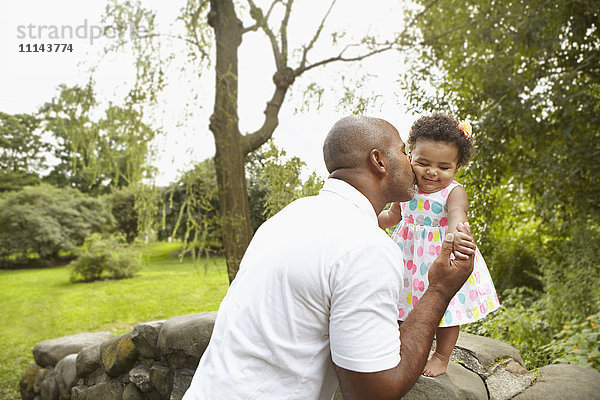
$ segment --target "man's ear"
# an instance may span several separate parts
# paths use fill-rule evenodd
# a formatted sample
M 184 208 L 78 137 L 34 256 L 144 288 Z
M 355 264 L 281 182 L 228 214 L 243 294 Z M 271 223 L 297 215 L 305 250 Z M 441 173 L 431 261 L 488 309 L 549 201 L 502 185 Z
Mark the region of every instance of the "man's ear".
M 385 175 L 388 173 L 387 168 L 387 162 L 384 158 L 383 154 L 379 149 L 374 149 L 370 151 L 369 159 L 370 163 L 378 173 Z

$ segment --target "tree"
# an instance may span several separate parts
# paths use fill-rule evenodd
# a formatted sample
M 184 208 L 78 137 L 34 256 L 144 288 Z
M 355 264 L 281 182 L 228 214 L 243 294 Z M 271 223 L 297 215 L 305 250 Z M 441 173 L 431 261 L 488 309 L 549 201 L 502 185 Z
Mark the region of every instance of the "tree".
M 426 45 L 416 56 L 416 61 L 403 77 L 414 106 L 419 109 L 449 109 L 476 122 L 477 154 L 468 170 L 467 178 L 474 187 L 476 213 L 484 216 L 482 223 L 493 221 L 494 217 L 489 195 L 494 187 L 503 186 L 505 190 L 499 196 L 510 194 L 517 202 L 522 200 L 534 202 L 533 213 L 552 229 L 562 229 L 577 221 L 585 224 L 591 219 L 598 223 L 600 215 L 600 188 L 598 184 L 600 161 L 600 13 L 596 1 L 482 1 L 457 3 L 447 0 L 434 2 L 418 1 L 425 9 L 418 23 L 419 35 L 414 41 L 421 41 Z M 426 94 L 430 87 L 436 88 L 433 96 Z
M 18 114 L 12 115 L 0 112 L 0 191 L 17 190 L 24 186 L 38 184 L 40 179 L 39 172 L 45 167 L 45 158 L 44 153 L 49 145 L 44 142 L 38 129 L 40 121 L 35 116 L 26 114 Z
M 123 107 L 110 103 L 104 112 L 105 116 L 97 120 L 93 117 L 99 110 L 91 80 L 85 87 L 60 85 L 58 95 L 40 108 L 40 116 L 44 130 L 52 135 L 56 143 L 54 147 L 54 155 L 58 162 L 44 180 L 54 185 L 75 187 L 81 191 L 97 194 L 109 192 L 111 187 L 123 187 L 137 184 L 153 171 L 149 165 L 150 143 L 155 135 L 155 131 L 142 121 L 143 114 L 129 98 Z
M 45 184 L 33 187 L 28 187 L 16 192 L 9 193 L 0 199 L 0 257 L 19 256 L 24 257 L 36 252 L 41 259 L 56 259 L 61 251 L 70 251 L 83 242 L 85 238 L 95 232 L 105 232 L 112 226 L 113 222 L 112 216 L 101 201 L 87 196 L 72 188 L 59 189 Z
M 250 212 L 246 195 L 247 187 L 244 168 L 248 154 L 257 149 L 271 137 L 278 125 L 280 111 L 289 89 L 296 80 L 313 69 L 337 62 L 354 62 L 394 49 L 400 49 L 404 45 L 402 32 L 382 41 L 368 35 L 356 42 L 347 41 L 342 30 L 330 32 L 331 43 L 326 48 L 327 55 L 314 55 L 318 43 L 323 42 L 323 32 L 337 0 L 332 1 L 325 9 L 311 36 L 296 48 L 291 48 L 288 29 L 293 19 L 294 0 L 265 2 L 224 0 L 188 0 L 179 19 L 185 24 L 185 33 L 181 37 L 188 45 L 188 61 L 194 65 L 207 66 L 213 46 L 215 54 L 215 99 L 209 126 L 214 138 L 216 150 L 214 159 L 219 191 L 219 206 L 229 277 L 232 282 L 237 272 L 239 263 L 252 236 Z M 271 97 L 266 103 L 262 124 L 256 131 L 245 134 L 240 130 L 238 111 L 238 49 L 245 34 L 257 32 L 263 33 L 271 49 L 275 64 Z M 158 34 L 134 36 L 131 49 L 135 55 L 139 88 L 149 86 L 154 96 L 155 84 L 164 73 L 163 64 L 155 58 L 157 46 L 151 44 Z M 115 1 L 107 9 L 107 19 L 113 26 L 135 26 L 143 22 L 150 33 L 155 27 L 155 13 L 142 8 L 139 2 L 125 2 L 121 4 Z M 125 45 L 123 39 L 118 44 Z

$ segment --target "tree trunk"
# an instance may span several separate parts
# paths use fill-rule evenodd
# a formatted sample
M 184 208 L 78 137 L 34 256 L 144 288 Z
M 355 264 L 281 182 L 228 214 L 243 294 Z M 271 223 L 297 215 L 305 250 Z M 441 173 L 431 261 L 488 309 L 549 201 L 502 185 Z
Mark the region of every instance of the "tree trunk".
M 215 165 L 219 190 L 219 198 L 223 238 L 226 256 L 229 281 L 232 282 L 238 270 L 241 259 L 251 239 L 252 235 L 245 177 L 245 160 L 246 154 L 239 129 L 237 110 L 238 92 L 238 59 L 237 52 L 242 38 L 242 24 L 237 18 L 232 0 L 212 0 L 208 23 L 214 28 L 216 43 L 216 93 L 213 113 L 210 119 L 210 128 L 215 139 Z

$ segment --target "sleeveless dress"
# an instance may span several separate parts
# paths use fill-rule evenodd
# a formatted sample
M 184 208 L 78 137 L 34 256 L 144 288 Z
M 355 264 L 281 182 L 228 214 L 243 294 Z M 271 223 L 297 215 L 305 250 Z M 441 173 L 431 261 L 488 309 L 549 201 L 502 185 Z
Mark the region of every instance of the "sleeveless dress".
M 392 238 L 402 250 L 404 258 L 403 275 L 403 291 L 405 295 L 401 296 L 398 319 L 403 321 L 419 300 L 428 286 L 428 272 L 429 268 L 441 250 L 441 245 L 448 228 L 448 214 L 446 202 L 451 191 L 460 184 L 453 180 L 450 185 L 436 193 L 428 193 L 418 190 L 414 198 L 408 202 L 401 202 L 402 219 L 393 232 Z M 473 272 L 465 283 L 452 299 L 439 325 L 443 327 L 460 325 L 472 322 L 482 318 L 499 307 L 498 297 L 488 269 L 478 248 L 475 255 Z

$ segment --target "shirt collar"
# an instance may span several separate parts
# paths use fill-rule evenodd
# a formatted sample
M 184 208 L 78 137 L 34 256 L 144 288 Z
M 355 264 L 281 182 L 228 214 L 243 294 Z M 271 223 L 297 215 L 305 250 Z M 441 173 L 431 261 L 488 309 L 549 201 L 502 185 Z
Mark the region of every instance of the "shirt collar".
M 323 187 L 320 192 L 330 192 L 340 196 L 352 203 L 377 225 L 378 225 L 377 216 L 371 203 L 361 192 L 351 185 L 342 180 L 334 178 L 328 178 L 325 182 Z

